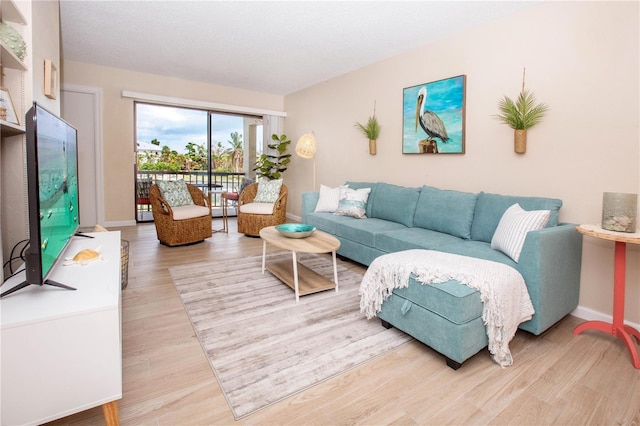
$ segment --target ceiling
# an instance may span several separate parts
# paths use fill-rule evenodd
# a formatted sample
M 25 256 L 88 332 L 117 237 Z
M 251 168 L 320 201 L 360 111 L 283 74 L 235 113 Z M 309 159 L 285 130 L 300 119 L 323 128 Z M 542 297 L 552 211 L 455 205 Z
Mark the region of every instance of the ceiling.
M 365 66 L 416 48 L 532 5 L 535 1 L 213 1 L 172 1 L 60 0 L 62 55 L 65 59 L 280 95 L 288 94 Z

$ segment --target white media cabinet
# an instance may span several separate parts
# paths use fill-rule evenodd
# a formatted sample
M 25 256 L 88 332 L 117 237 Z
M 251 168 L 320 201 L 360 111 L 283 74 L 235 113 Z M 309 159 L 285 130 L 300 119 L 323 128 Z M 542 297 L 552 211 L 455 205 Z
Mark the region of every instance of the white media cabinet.
M 0 299 L 1 332 L 0 345 L 1 364 L 0 411 L 2 425 L 40 424 L 101 405 L 107 425 L 118 425 L 117 400 L 122 398 L 121 277 L 120 231 L 88 233 L 95 238 L 73 237 L 63 256 L 71 257 L 82 249 L 100 247 L 103 258 L 85 265 L 63 266 L 61 262 L 55 266 L 50 279 L 78 289 L 73 291 L 51 286 L 28 286 Z M 23 273 L 8 280 L 1 288 L 4 292 L 23 281 Z

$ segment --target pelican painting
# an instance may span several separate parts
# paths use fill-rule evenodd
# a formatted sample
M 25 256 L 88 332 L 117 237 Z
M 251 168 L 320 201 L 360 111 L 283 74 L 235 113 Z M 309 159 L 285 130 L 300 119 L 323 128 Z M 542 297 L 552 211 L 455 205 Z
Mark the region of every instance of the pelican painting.
M 418 123 L 431 140 L 423 140 L 419 142 L 420 150 L 422 152 L 438 153 L 437 142 L 433 139 L 438 138 L 445 144 L 449 139 L 445 125 L 438 115 L 434 112 L 430 110 L 425 110 L 425 105 L 427 97 L 427 88 L 425 86 L 420 88 L 416 103 L 415 131 L 417 132 Z
M 464 153 L 464 100 L 466 76 L 460 76 L 408 88 L 404 89 L 403 122 L 403 153 Z

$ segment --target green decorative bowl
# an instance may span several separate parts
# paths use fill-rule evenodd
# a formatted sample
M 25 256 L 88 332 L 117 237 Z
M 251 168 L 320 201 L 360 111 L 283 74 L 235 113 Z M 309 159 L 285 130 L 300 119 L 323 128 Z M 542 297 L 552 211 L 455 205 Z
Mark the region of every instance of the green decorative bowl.
M 290 238 L 305 238 L 311 235 L 316 229 L 314 226 L 305 224 L 289 223 L 274 226 L 278 232 L 285 237 Z

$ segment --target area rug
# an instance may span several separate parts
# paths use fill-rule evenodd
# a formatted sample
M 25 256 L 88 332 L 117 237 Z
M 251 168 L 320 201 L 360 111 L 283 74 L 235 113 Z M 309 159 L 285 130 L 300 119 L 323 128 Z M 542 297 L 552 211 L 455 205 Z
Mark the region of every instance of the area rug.
M 304 296 L 296 303 L 293 290 L 268 272 L 261 273 L 262 256 L 170 267 L 170 274 L 203 348 L 235 418 L 239 419 L 348 370 L 405 343 L 413 338 L 393 328 L 385 329 L 378 320 L 367 320 L 359 311 L 358 289 L 363 275 L 346 268 L 342 261 L 338 262 L 339 292 L 331 290 Z M 333 280 L 333 266 L 329 255 L 300 254 L 299 262 L 328 278 Z M 291 253 L 281 252 L 267 256 L 267 262 L 291 260 Z

